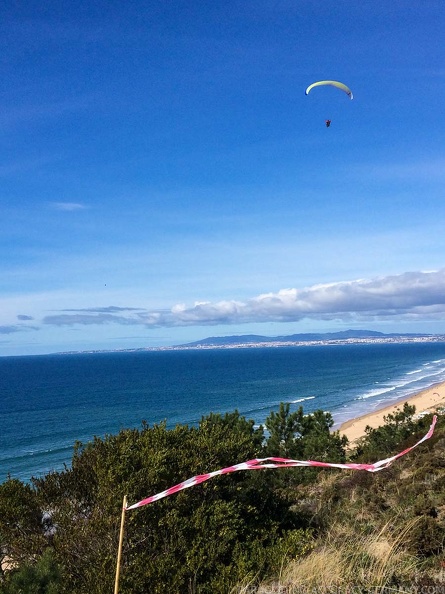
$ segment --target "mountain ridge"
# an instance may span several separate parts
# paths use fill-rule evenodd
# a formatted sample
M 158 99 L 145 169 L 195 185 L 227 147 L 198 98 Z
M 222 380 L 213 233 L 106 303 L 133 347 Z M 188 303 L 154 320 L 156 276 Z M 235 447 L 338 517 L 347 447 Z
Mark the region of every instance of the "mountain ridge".
M 283 335 L 274 337 L 251 334 L 214 337 L 209 337 L 181 345 L 179 346 L 188 347 L 211 346 L 222 346 L 227 345 L 268 343 L 293 342 L 315 342 L 346 340 L 381 339 L 411 339 L 436 336 L 431 334 L 413 333 L 386 333 L 368 330 L 350 330 L 322 333 L 300 333 L 289 335 Z

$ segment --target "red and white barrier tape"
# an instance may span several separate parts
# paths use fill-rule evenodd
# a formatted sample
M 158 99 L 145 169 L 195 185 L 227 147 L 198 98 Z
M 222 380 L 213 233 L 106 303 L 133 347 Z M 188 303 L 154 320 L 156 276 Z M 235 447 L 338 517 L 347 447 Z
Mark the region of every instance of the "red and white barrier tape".
M 388 467 L 394 461 L 412 450 L 426 440 L 432 436 L 437 419 L 435 415 L 427 434 L 414 445 L 391 457 L 371 464 L 363 463 L 331 463 L 308 460 L 304 461 L 273 457 L 259 459 L 255 459 L 241 463 L 212 472 L 195 476 L 185 481 L 127 507 L 126 510 L 134 509 L 154 502 L 158 500 L 188 488 L 206 481 L 216 476 L 244 470 L 256 470 L 295 467 L 312 467 L 335 468 L 353 470 L 364 470 L 370 472 L 376 472 Z

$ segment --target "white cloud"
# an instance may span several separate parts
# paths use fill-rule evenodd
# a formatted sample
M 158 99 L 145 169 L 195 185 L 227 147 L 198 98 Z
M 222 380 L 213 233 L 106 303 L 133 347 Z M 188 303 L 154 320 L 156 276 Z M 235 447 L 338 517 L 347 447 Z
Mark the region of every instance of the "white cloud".
M 82 210 L 88 208 L 86 205 L 80 203 L 70 202 L 55 202 L 51 203 L 52 207 L 56 209 L 56 210 L 67 211 L 73 211 Z
M 214 302 L 196 302 L 190 306 L 180 303 L 167 310 L 141 310 L 107 307 L 72 310 L 68 313 L 61 312 L 44 318 L 44 323 L 56 326 L 106 324 L 140 325 L 150 328 L 159 327 L 204 326 L 210 325 L 276 322 L 292 322 L 306 318 L 322 320 L 381 320 L 390 318 L 415 320 L 445 319 L 445 269 L 429 272 L 407 272 L 399 275 L 315 285 L 304 289 L 289 288 L 273 293 L 264 293 L 245 301 L 229 300 Z
M 32 326 L 21 324 L 17 324 L 19 325 L 0 325 L 0 334 L 12 334 L 20 332 L 34 330 L 38 330 L 38 328 L 34 326 Z

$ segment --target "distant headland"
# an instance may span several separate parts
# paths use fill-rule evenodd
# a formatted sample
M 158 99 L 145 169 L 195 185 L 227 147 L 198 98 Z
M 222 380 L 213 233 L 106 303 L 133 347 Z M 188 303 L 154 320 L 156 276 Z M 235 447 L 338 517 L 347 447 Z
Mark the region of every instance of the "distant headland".
M 275 346 L 298 346 L 302 345 L 335 344 L 379 343 L 404 342 L 445 342 L 445 335 L 405 333 L 394 333 L 386 334 L 381 332 L 366 330 L 346 330 L 337 332 L 323 333 L 302 333 L 284 336 L 269 337 L 258 335 L 240 335 L 220 337 L 211 337 L 171 348 L 231 348 Z
M 133 352 L 219 349 L 239 349 L 273 347 L 331 345 L 365 344 L 412 343 L 445 342 L 445 334 L 388 333 L 366 330 L 347 330 L 338 332 L 322 333 L 302 333 L 283 336 L 270 337 L 253 334 L 215 337 L 209 337 L 201 340 L 183 344 L 170 346 L 146 347 L 106 350 L 93 350 L 81 351 L 85 353 L 108 352 Z M 80 351 L 69 351 L 62 354 L 72 354 Z

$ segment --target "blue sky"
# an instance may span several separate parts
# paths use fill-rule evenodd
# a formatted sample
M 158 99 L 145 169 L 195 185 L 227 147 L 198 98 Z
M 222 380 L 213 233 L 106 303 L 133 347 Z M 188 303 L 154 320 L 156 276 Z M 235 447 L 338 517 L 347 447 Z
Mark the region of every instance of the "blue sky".
M 289 0 L 84 1 L 6 2 L 0 7 L 0 355 L 34 354 L 68 350 L 108 349 L 181 344 L 209 336 L 254 333 L 272 336 L 299 332 L 362 328 L 393 332 L 445 332 L 445 56 L 443 0 L 409 3 L 403 0 Z M 354 92 L 353 102 L 338 89 L 326 87 L 304 92 L 309 83 L 322 79 L 343 80 Z

